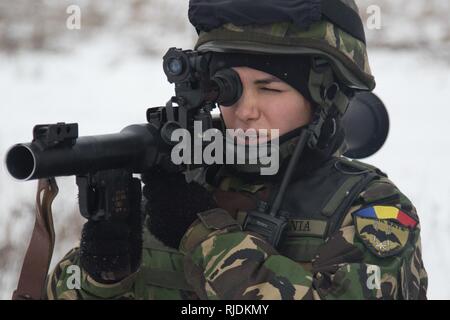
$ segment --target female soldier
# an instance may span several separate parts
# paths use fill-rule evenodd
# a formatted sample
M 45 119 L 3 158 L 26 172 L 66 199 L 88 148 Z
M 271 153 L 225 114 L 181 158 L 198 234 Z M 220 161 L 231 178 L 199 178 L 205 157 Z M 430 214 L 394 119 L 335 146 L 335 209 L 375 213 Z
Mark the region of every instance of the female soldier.
M 88 221 L 84 227 L 80 248 L 69 253 L 53 272 L 48 283 L 49 298 L 224 299 L 426 299 L 427 277 L 421 258 L 420 227 L 415 207 L 378 168 L 343 157 L 346 148 L 341 120 L 353 95 L 360 90 L 371 91 L 376 86 L 369 67 L 363 27 L 354 0 L 300 1 L 261 1 L 252 5 L 242 1 L 190 1 L 189 17 L 199 34 L 195 49 L 202 53 L 211 53 L 210 73 L 230 68 L 238 74 L 242 84 L 242 95 L 235 104 L 220 107 L 223 123 L 227 129 L 279 129 L 280 171 L 274 176 L 259 175 L 260 165 L 228 165 L 207 167 L 198 183 L 187 183 L 184 176 L 157 168 L 143 175 L 146 217 L 143 246 L 138 205 L 126 220 L 96 222 Z M 71 263 L 82 266 L 81 290 L 68 289 L 66 269 Z M 282 189 L 283 198 L 277 197 Z

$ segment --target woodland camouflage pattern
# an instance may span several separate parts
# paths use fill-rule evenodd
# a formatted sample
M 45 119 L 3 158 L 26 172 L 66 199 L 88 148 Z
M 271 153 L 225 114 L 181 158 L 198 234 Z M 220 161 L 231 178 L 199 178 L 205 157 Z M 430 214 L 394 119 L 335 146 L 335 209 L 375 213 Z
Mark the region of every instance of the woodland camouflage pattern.
M 383 205 L 399 208 L 418 222 L 416 211 L 409 200 L 386 178 L 374 182 L 361 194 L 353 207 L 348 212 L 339 230 L 327 239 L 310 263 L 300 263 L 280 254 L 257 235 L 241 231 L 240 224 L 223 209 L 214 210 L 200 215 L 201 219 L 197 220 L 186 233 L 180 245 L 180 252 L 156 245 L 146 233 L 142 266 L 137 273 L 118 283 L 109 285 L 97 283 L 82 271 L 80 291 L 67 289 L 68 266 L 79 264 L 78 250 L 74 249 L 60 262 L 49 277 L 47 288 L 48 299 L 259 299 L 426 299 L 427 275 L 422 261 L 420 237 L 420 224 L 408 229 L 409 237 L 393 255 L 387 256 L 370 249 L 356 230 L 354 213 L 364 207 L 379 203 L 383 198 Z M 188 284 L 182 277 L 184 271 Z
M 325 20 L 313 24 L 307 30 L 301 29 L 290 23 L 283 22 L 262 26 L 238 26 L 228 23 L 209 32 L 201 32 L 195 46 L 195 50 L 206 51 L 217 51 L 222 48 L 267 53 L 295 53 L 302 54 L 323 53 L 330 59 L 338 76 L 348 84 L 355 84 L 354 79 L 349 76 L 349 72 L 367 87 L 365 89 L 372 90 L 375 86 L 375 81 L 370 68 L 366 45 L 331 23 Z
M 375 86 L 375 81 L 370 68 L 366 44 L 352 36 L 327 20 L 323 20 L 312 24 L 309 28 L 299 28 L 288 22 L 282 22 L 265 25 L 251 25 L 239 26 L 229 23 L 208 32 L 201 31 L 194 49 L 201 51 L 243 51 L 259 53 L 298 54 L 322 54 L 331 61 L 336 73 L 345 84 L 364 90 L 373 90 Z M 358 8 L 354 0 L 340 0 L 346 5 L 359 14 Z
M 299 263 L 279 254 L 257 235 L 239 231 L 235 226 L 212 231 L 205 237 L 205 225 L 199 221 L 190 228 L 183 241 L 181 250 L 186 252 L 184 265 L 187 279 L 202 299 L 363 299 L 426 299 L 427 275 L 422 262 L 419 224 L 407 231 L 411 234 L 395 255 L 387 256 L 369 250 L 356 231 L 353 214 L 363 207 L 369 206 L 381 199 L 392 199 L 383 203 L 384 206 L 392 206 L 402 210 L 418 221 L 415 209 L 407 198 L 388 180 L 384 179 L 373 183 L 359 196 L 359 204 L 352 207 L 347 214 L 338 232 L 327 239 L 325 244 L 321 246 L 312 262 L 307 264 Z M 379 275 L 379 282 L 374 275 Z

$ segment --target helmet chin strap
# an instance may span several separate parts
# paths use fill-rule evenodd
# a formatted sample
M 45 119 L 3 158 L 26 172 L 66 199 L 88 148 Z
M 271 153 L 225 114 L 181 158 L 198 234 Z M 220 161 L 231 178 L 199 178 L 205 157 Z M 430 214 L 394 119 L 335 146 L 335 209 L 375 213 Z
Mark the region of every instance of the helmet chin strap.
M 339 85 L 335 80 L 332 68 L 326 60 L 320 58 L 314 57 L 312 61 L 308 86 L 311 96 L 317 107 L 311 123 L 309 127 L 312 132 L 311 136 L 307 143 L 310 148 L 313 149 L 317 148 L 323 132 L 324 125 L 328 119 L 334 122 L 335 129 L 328 138 L 329 139 L 336 133 L 336 129 L 338 119 L 343 116 L 347 109 L 349 104 L 349 99 L 346 94 L 342 91 Z

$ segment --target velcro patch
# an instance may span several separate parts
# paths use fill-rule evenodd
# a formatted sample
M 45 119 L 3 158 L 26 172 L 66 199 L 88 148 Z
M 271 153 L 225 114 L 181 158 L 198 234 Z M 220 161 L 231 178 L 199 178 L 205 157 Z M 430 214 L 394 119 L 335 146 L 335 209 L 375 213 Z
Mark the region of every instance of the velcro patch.
M 322 220 L 294 219 L 290 219 L 286 227 L 286 234 L 288 237 L 305 236 L 310 236 L 322 238 L 325 234 L 327 226 L 327 222 Z
M 403 226 L 400 224 L 387 219 L 376 219 L 363 217 L 358 215 L 354 215 L 354 221 L 357 235 L 372 253 L 379 257 L 387 257 L 395 255 L 402 251 L 409 239 L 411 230 L 407 227 Z

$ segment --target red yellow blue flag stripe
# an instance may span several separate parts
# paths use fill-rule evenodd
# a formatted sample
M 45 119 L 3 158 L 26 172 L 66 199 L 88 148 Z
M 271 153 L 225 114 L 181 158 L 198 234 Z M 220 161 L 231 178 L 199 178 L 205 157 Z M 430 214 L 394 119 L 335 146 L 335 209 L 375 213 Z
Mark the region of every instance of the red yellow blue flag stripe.
M 397 220 L 401 224 L 405 226 L 414 228 L 418 222 L 402 211 L 396 207 L 392 206 L 373 206 L 364 208 L 354 213 L 356 215 L 361 217 L 379 219 L 379 220 L 388 219 Z

